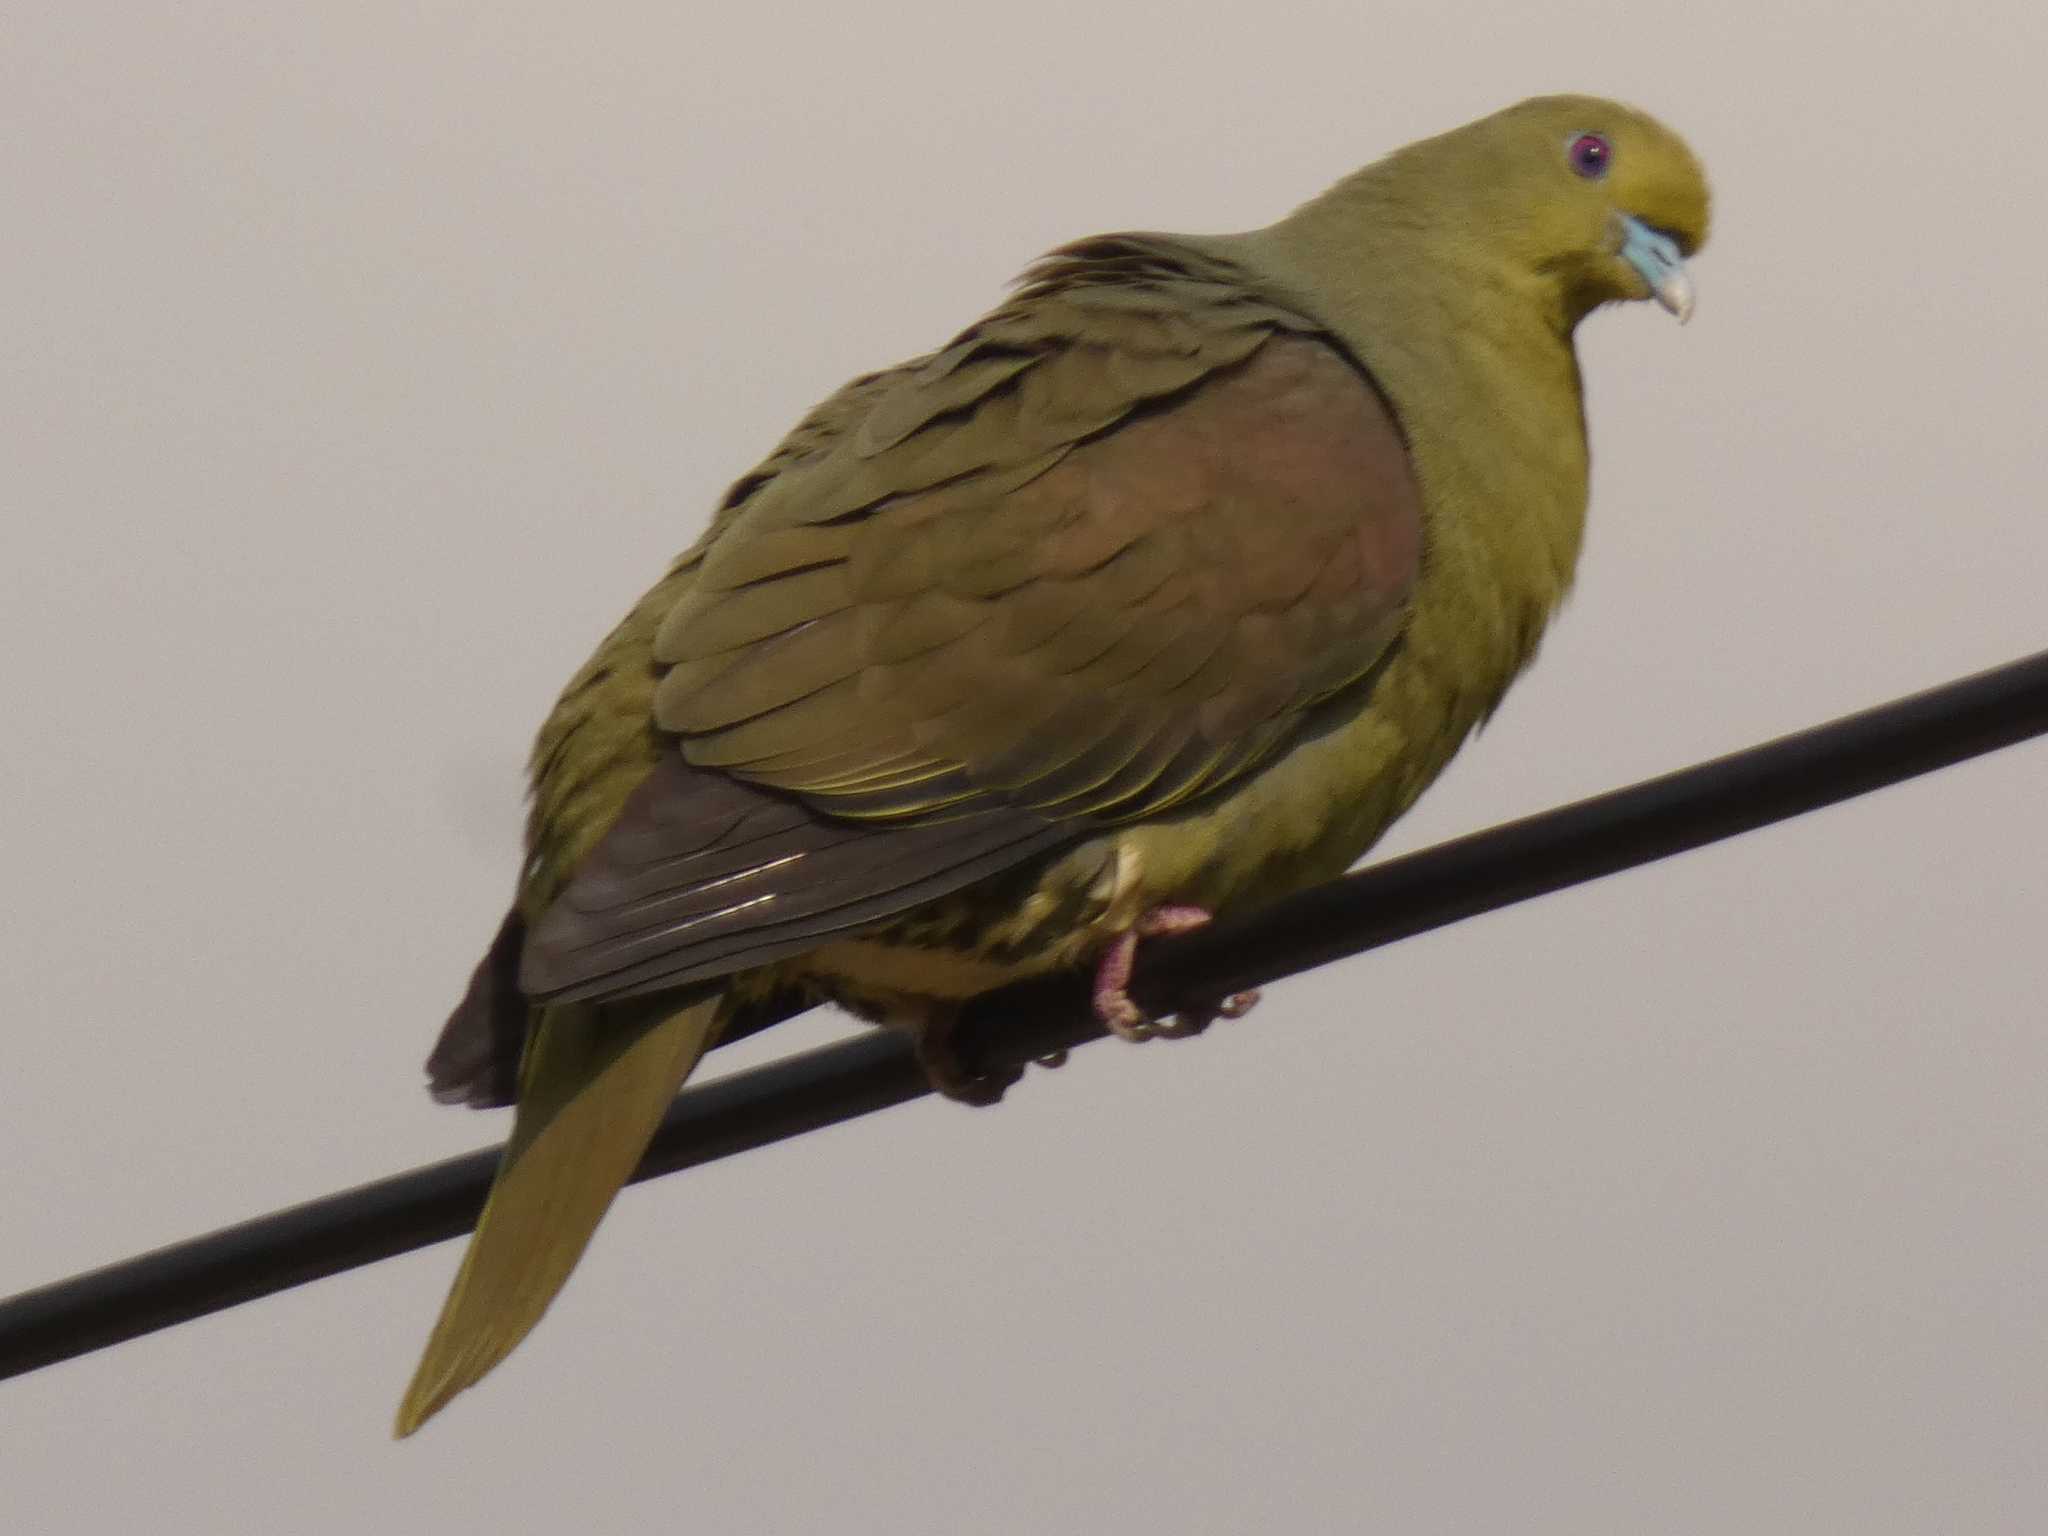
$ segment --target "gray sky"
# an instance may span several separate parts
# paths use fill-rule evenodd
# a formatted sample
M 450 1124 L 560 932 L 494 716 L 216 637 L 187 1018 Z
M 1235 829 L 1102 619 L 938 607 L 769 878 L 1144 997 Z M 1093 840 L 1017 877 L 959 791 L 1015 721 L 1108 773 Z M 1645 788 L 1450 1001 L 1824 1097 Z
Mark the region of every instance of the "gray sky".
M 1722 751 L 2042 646 L 2045 15 L 2039 4 L 1267 4 L 779 7 L 137 4 L 16 2 L 0 28 L 0 584 L 0 844 L 13 879 L 0 932 L 13 1044 L 0 1085 L 0 1292 L 498 1139 L 506 1120 L 432 1106 L 418 1065 L 510 890 L 525 743 L 562 680 L 794 414 L 849 375 L 944 340 L 1039 249 L 1106 227 L 1232 229 L 1266 221 L 1380 151 L 1545 90 L 1624 95 L 1689 134 L 1719 194 L 1689 329 L 1642 305 L 1586 326 L 1595 506 L 1577 597 L 1504 712 L 1385 846 L 1408 848 Z M 0 1480 L 14 1530 L 863 1532 L 1234 1531 L 2022 1531 L 2048 1509 L 2041 750 L 2026 747 L 1793 825 L 1427 937 L 1274 989 L 1256 1017 L 1181 1046 L 1095 1046 L 986 1113 L 929 1102 L 626 1195 L 555 1313 L 509 1364 L 403 1447 L 387 1423 L 457 1256 L 445 1245 L 0 1386 Z M 841 1026 L 819 1019 L 763 1043 L 812 1044 Z

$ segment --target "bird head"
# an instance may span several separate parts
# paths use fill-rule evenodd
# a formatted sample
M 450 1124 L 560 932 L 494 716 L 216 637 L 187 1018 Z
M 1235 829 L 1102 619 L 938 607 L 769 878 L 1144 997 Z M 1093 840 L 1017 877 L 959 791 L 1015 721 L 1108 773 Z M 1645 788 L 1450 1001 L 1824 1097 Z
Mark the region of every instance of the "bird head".
M 1504 288 L 1524 295 L 1567 334 L 1589 311 L 1607 302 L 1652 299 L 1683 320 L 1693 307 L 1693 289 L 1683 263 L 1707 238 L 1710 198 L 1702 165 L 1682 139 L 1646 114 L 1606 99 L 1566 95 L 1534 98 L 1449 132 L 1409 145 L 1347 178 L 1271 230 L 1332 290 L 1365 292 L 1388 285 L 1388 271 L 1407 271 L 1418 285 L 1470 294 L 1475 302 Z
M 1567 325 L 1602 303 L 1653 299 L 1683 322 L 1691 312 L 1694 291 L 1683 262 L 1705 242 L 1711 197 L 1699 160 L 1680 137 L 1645 113 L 1595 97 L 1565 95 L 1532 99 L 1395 156 L 1403 182 L 1422 178 L 1437 188 L 1435 203 L 1449 210 L 1517 272 L 1553 286 Z

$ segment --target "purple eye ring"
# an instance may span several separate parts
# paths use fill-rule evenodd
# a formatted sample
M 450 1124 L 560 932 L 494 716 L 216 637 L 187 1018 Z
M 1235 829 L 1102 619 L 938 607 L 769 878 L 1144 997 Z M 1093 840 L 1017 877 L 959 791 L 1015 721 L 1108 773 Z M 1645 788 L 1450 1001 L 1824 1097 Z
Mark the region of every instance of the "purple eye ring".
M 1567 157 L 1573 171 L 1583 179 L 1598 180 L 1607 174 L 1613 153 L 1611 144 L 1604 136 L 1594 133 L 1584 133 L 1575 137 L 1568 146 Z

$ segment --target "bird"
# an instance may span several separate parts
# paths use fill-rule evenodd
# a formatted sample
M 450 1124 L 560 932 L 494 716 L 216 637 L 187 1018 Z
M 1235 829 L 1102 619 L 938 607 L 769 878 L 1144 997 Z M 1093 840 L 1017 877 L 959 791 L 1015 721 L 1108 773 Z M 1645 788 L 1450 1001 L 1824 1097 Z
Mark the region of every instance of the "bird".
M 910 1035 L 936 1087 L 965 1102 L 993 1102 L 1014 1078 L 969 1075 L 950 1049 L 949 1028 L 966 1000 L 1027 975 L 1093 969 L 1097 1013 L 1127 1039 L 1184 1031 L 1250 1001 L 1224 998 L 1173 1023 L 1148 1019 L 1124 989 L 1136 944 L 1334 877 L 1359 859 L 1436 776 L 1530 660 L 1572 580 L 1587 513 L 1590 465 L 1575 328 L 1603 304 L 1650 300 L 1685 321 L 1695 302 L 1687 261 L 1707 238 L 1711 197 L 1700 161 L 1680 136 L 1640 110 L 1594 96 L 1539 96 L 1380 157 L 1267 227 L 1226 235 L 1107 233 L 1062 246 L 1027 267 L 1006 299 L 938 349 L 851 381 L 816 407 L 718 502 L 706 530 L 624 617 L 565 688 L 533 747 L 524 858 L 511 908 L 428 1059 L 430 1091 L 443 1102 L 516 1106 L 513 1130 L 483 1212 L 397 1417 L 403 1437 L 499 1363 L 543 1316 L 697 1060 L 745 1010 L 777 996 L 832 1002 Z

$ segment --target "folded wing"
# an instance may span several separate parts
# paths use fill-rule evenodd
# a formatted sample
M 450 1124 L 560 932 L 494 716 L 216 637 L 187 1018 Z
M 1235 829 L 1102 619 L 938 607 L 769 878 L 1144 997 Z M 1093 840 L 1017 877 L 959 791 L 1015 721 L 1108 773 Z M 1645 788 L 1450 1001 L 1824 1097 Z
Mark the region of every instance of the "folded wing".
M 1397 424 L 1370 380 L 1313 322 L 1264 300 L 1221 261 L 1147 237 L 1111 237 L 1056 254 L 1009 303 L 923 364 L 857 383 L 862 406 L 737 488 L 656 638 L 655 722 L 678 742 L 525 940 L 520 986 L 536 1001 L 619 995 L 727 975 L 861 928 L 1123 820 L 1153 815 L 1240 778 L 1287 747 L 1314 706 L 1364 677 L 1399 631 L 1422 551 L 1420 498 Z

